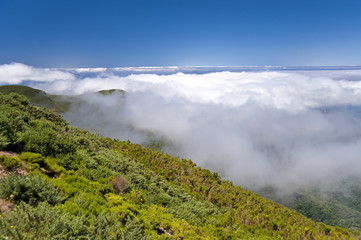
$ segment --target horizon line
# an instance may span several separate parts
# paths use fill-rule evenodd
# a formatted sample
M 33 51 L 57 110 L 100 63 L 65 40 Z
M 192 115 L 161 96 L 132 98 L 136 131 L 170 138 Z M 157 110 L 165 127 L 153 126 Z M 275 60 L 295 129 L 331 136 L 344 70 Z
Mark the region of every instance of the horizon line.
M 361 65 L 316 65 L 312 66 L 308 65 L 294 65 L 290 66 L 274 65 L 231 65 L 227 66 L 223 65 L 216 66 L 208 65 L 196 65 L 194 66 L 190 65 L 184 66 L 170 65 L 168 65 L 163 66 L 130 66 L 108 67 L 37 67 L 37 68 L 60 69 L 161 69 L 165 68 L 169 69 L 192 68 L 282 68 L 286 69 L 293 68 L 344 68 L 361 68 Z

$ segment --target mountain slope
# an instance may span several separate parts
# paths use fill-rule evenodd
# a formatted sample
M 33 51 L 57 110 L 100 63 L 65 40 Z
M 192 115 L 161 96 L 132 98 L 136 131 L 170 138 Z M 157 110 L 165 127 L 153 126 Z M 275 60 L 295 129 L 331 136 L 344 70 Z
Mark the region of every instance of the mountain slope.
M 273 239 L 336 239 L 361 238 L 358 233 L 317 223 L 295 212 L 223 180 L 215 173 L 202 169 L 189 160 L 180 159 L 127 142 L 111 140 L 68 125 L 61 117 L 49 111 L 30 105 L 27 99 L 17 94 L 0 95 L 0 150 L 10 151 L 20 153 L 19 157 L 2 157 L 0 161 L 3 170 L 7 175 L 0 180 L 0 197 L 9 199 L 18 206 L 0 219 L 0 236 L 5 237 L 21 236 L 26 239 L 41 235 L 40 239 L 57 238 L 80 238 L 90 236 L 106 239 L 126 238 L 123 239 L 138 239 L 150 237 L 157 239 L 244 239 L 252 238 Z M 8 175 L 12 171 L 29 175 Z M 42 227 L 46 222 L 49 229 Z M 39 223 L 34 226 L 34 218 Z
M 84 104 L 83 97 L 86 95 L 61 95 L 47 94 L 46 92 L 26 86 L 18 85 L 5 85 L 0 87 L 0 93 L 6 94 L 13 93 L 17 93 L 25 96 L 30 102 L 32 104 L 39 107 L 44 107 L 50 109 L 54 109 L 60 113 L 64 113 L 68 111 L 73 107 L 78 108 L 82 107 Z M 110 89 L 108 90 L 102 90 L 95 93 L 103 96 L 108 96 L 118 94 L 124 97 L 125 91 L 118 89 Z
M 50 108 L 54 108 L 55 104 L 53 100 L 43 91 L 29 87 L 25 86 L 17 85 L 3 85 L 5 86 L 0 86 L 0 93 L 6 94 L 13 93 L 17 93 L 25 96 L 29 99 L 32 104 L 39 106 Z
M 51 95 L 46 94 L 45 92 L 40 90 L 25 86 L 17 85 L 5 85 L 0 87 L 0 93 L 6 94 L 13 93 L 17 93 L 25 96 L 29 99 L 30 103 L 40 107 L 44 107 L 50 109 L 56 109 L 58 112 L 63 113 L 67 111 L 72 103 L 75 103 L 79 101 L 76 97 L 71 96 Z
M 337 191 L 329 192 L 322 191 L 319 189 L 304 189 L 297 191 L 297 193 L 284 194 L 280 193 L 274 188 L 265 188 L 259 192 L 262 196 L 282 204 L 283 205 L 289 207 L 310 218 L 334 226 L 341 226 L 347 228 L 352 228 L 361 229 L 361 215 L 360 206 L 361 192 L 360 185 L 356 179 L 348 179 L 344 184 L 343 188 Z
M 326 192 L 315 189 L 303 189 L 287 195 L 283 194 L 279 195 L 277 190 L 272 187 L 257 191 L 260 195 L 295 210 L 316 221 L 320 221 L 333 226 L 361 229 L 361 209 L 360 204 L 361 192 L 360 188 L 361 184 L 361 180 L 353 179 L 348 179 L 340 191 L 330 192 Z M 91 94 L 73 96 L 53 95 L 47 94 L 39 90 L 23 86 L 11 86 L 0 86 L 0 92 L 8 93 L 12 92 L 23 93 L 30 99 L 30 102 L 38 106 L 52 108 L 63 114 L 69 122 L 73 125 L 79 126 L 95 132 L 100 131 L 102 127 L 112 123 L 111 119 L 98 117 L 103 115 L 105 111 L 99 111 L 99 105 L 93 103 L 97 101 L 106 103 L 108 97 L 116 97 L 117 103 L 123 103 L 116 106 L 109 106 L 106 110 L 119 112 L 124 101 L 125 92 L 118 89 L 104 90 Z M 121 126 L 117 123 L 114 127 L 123 128 L 127 131 L 132 132 L 136 135 L 141 135 L 145 139 L 141 145 L 154 149 L 169 149 L 176 148 L 169 139 L 166 139 L 151 132 L 146 132 L 131 125 Z M 90 118 L 95 119 L 101 119 L 92 125 L 86 120 Z

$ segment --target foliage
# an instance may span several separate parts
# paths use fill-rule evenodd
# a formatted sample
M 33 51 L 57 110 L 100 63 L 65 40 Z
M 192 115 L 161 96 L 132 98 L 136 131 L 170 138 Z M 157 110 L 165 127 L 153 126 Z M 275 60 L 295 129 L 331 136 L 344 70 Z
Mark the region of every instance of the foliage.
M 274 203 L 248 191 L 238 186 L 233 186 L 232 182 L 228 181 L 222 181 L 218 175 L 209 171 L 196 166 L 191 160 L 180 159 L 172 156 L 148 149 L 136 144 L 132 144 L 128 142 L 117 142 L 116 146 L 122 154 L 142 163 L 146 166 L 154 171 L 158 174 L 165 176 L 166 180 L 183 187 L 199 200 L 206 199 L 220 208 L 227 211 L 225 215 L 216 224 L 222 226 L 223 230 L 230 229 L 236 225 L 239 226 L 238 230 L 247 231 L 255 235 L 268 236 L 273 238 L 279 236 L 292 239 L 303 238 L 321 238 L 321 236 L 325 236 L 338 238 L 340 234 L 345 238 L 350 238 L 349 233 L 340 228 L 334 228 L 326 229 L 321 225 L 302 216 L 293 211 Z
M 3 85 L 5 86 L 0 86 L 0 93 L 7 94 L 13 93 L 17 93 L 23 95 L 28 99 L 30 103 L 40 107 L 45 107 L 49 109 L 55 109 L 60 112 L 64 112 L 69 109 L 71 102 L 73 103 L 77 100 L 73 97 L 54 95 L 47 94 L 43 91 L 26 86 L 16 85 Z
M 294 198 L 291 198 L 291 202 L 287 204 L 289 206 L 308 217 L 334 226 L 340 226 L 350 228 L 356 228 L 361 229 L 361 212 L 347 206 L 347 201 L 352 201 L 352 195 L 349 196 L 342 200 L 337 201 L 329 196 L 321 196 L 321 193 L 313 191 L 314 192 L 305 192 L 297 194 Z M 361 196 L 358 194 L 357 199 L 358 203 Z
M 122 193 L 128 186 L 128 181 L 124 178 L 120 176 L 114 176 L 110 181 L 110 182 L 112 185 L 116 194 Z
M 13 170 L 21 166 L 22 164 L 20 159 L 15 157 L 12 157 L 0 156 L 0 164 L 6 168 L 9 171 Z
M 0 238 L 6 239 L 8 236 L 12 239 L 95 239 L 99 240 L 124 239 L 149 239 L 144 236 L 142 232 L 142 226 L 133 219 L 127 219 L 124 230 L 121 229 L 121 224 L 114 215 L 102 213 L 97 216 L 93 216 L 90 220 L 81 215 L 75 216 L 69 214 L 61 211 L 45 203 L 42 203 L 35 207 L 25 204 L 21 204 L 13 211 L 6 215 L 0 217 Z
M 20 175 L 13 173 L 0 179 L 0 196 L 4 198 L 9 199 L 15 203 L 25 202 L 34 205 L 44 201 L 52 205 L 59 203 L 62 199 L 56 188 L 55 188 L 51 182 L 45 180 L 39 176 L 28 176 Z

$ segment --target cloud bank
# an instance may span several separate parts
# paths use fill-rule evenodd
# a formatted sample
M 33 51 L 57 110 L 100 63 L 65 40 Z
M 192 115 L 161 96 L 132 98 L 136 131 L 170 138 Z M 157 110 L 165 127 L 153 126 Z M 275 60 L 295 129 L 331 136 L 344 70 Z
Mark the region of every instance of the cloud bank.
M 36 81 L 49 82 L 59 80 L 76 80 L 73 74 L 66 72 L 57 70 L 38 68 L 36 68 L 19 63 L 12 63 L 8 64 L 0 65 L 0 85 L 7 84 L 20 84 L 24 81 Z
M 80 109 L 72 109 L 64 115 L 71 123 L 111 137 L 141 142 L 146 138 L 144 131 L 149 131 L 172 141 L 173 147 L 164 150 L 183 157 L 190 158 L 199 165 L 221 173 L 222 176 L 246 187 L 254 189 L 270 186 L 288 190 L 306 186 L 316 186 L 326 189 L 338 188 L 345 178 L 358 176 L 361 170 L 361 85 L 361 70 L 280 71 L 236 72 L 224 71 L 201 74 L 176 72 L 167 74 L 159 74 L 159 69 L 149 73 L 135 72 L 125 75 L 120 75 L 118 70 L 106 69 L 88 70 L 65 70 L 37 69 L 20 64 L 11 66 L 31 70 L 21 76 L 0 70 L 0 80 L 12 75 L 19 84 L 22 80 L 33 79 L 32 86 L 51 93 L 66 94 L 83 94 L 105 89 L 122 89 L 128 91 L 125 97 L 114 95 L 103 97 L 92 94 L 85 94 L 83 98 L 88 103 Z M 10 68 L 2 65 L 0 69 Z

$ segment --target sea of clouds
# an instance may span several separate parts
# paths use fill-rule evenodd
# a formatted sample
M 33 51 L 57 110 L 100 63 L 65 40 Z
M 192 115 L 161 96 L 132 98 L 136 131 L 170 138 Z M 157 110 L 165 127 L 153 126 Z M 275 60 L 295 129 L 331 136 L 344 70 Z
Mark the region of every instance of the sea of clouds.
M 271 186 L 286 190 L 307 186 L 316 186 L 326 190 L 342 188 L 342 180 L 351 177 L 357 177 L 361 171 L 361 70 L 350 68 L 340 70 L 324 69 L 302 69 L 292 70 L 255 68 L 250 70 L 231 68 L 217 68 L 203 69 L 169 67 L 165 68 L 108 68 L 56 69 L 36 68 L 19 63 L 0 65 L 0 84 L 25 84 L 53 94 L 83 94 L 83 98 L 87 103 L 80 109 L 71 109 L 63 116 L 73 124 L 112 137 L 142 143 L 146 138 L 144 131 L 152 132 L 172 142 L 172 146 L 164 150 L 181 157 L 190 158 L 199 165 L 220 173 L 223 177 L 248 188 L 255 189 Z M 125 96 L 114 95 L 104 96 L 89 94 L 102 89 L 121 89 L 126 91 Z

